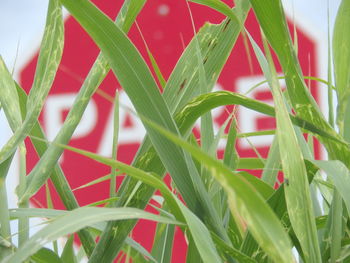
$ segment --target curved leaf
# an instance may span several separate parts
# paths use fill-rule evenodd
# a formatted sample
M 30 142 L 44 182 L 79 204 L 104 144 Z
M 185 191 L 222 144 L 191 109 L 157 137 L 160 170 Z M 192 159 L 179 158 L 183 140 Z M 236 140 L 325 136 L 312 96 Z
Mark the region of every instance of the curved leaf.
M 344 121 L 346 109 L 349 105 L 350 87 L 350 29 L 349 25 L 350 23 L 350 1 L 343 0 L 339 6 L 337 15 L 334 27 L 333 42 L 333 50 L 334 72 L 335 77 L 336 89 L 338 99 L 337 118 L 337 122 L 342 132 L 344 125 Z
M 13 132 L 22 125 L 22 121 L 22 116 L 21 116 L 19 100 L 16 90 L 16 86 L 14 81 L 3 60 L 0 55 L 0 94 L 1 94 L 0 98 L 0 102 L 6 116 L 8 122 Z
M 66 213 L 66 214 L 56 219 L 32 236 L 23 246 L 17 250 L 15 254 L 4 259 L 3 263 L 12 263 L 23 262 L 28 257 L 33 254 L 46 244 L 57 239 L 58 238 L 75 232 L 87 226 L 100 222 L 112 220 L 123 220 L 140 218 L 171 224 L 179 224 L 179 222 L 163 217 L 148 213 L 138 209 L 128 208 L 101 208 L 83 207 Z

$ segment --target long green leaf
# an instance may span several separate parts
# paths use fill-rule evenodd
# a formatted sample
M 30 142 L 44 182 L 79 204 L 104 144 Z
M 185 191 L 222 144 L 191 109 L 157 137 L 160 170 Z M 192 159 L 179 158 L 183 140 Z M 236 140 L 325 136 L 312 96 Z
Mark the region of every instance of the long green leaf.
M 65 235 L 76 232 L 78 230 L 95 223 L 112 220 L 124 220 L 140 218 L 171 224 L 178 224 L 178 222 L 170 219 L 145 212 L 141 210 L 130 208 L 79 208 L 69 212 L 53 221 L 35 234 L 25 243 L 23 247 L 17 250 L 15 254 L 4 259 L 3 263 L 14 263 L 21 262 L 34 253 L 47 243 L 57 239 L 58 238 Z
M 328 41 L 327 54 L 328 59 L 327 64 L 327 78 L 328 82 L 327 87 L 327 95 L 329 112 L 328 113 L 328 121 L 333 128 L 335 124 L 334 117 L 334 112 L 333 91 L 332 83 L 333 75 L 332 54 L 331 36 L 330 31 L 330 8 L 329 3 L 328 1 L 327 12 L 327 43 Z
M 13 132 L 14 132 L 20 127 L 22 123 L 22 119 L 20 110 L 19 99 L 16 90 L 16 85 L 1 56 L 0 57 L 0 94 L 1 92 L 0 101 L 1 105 L 5 113 L 8 122 Z M 9 168 L 14 156 L 13 152 L 4 162 L 0 163 L 0 199 L 2 200 L 0 204 L 0 237 L 9 242 L 11 242 L 11 231 L 9 219 L 8 206 L 8 197 L 6 189 L 6 183 L 5 183 Z M 5 251 L 0 251 L 4 256 L 8 255 L 12 250 L 5 248 L 0 248 Z
M 152 248 L 152 254 L 158 261 L 159 262 L 166 263 L 170 263 L 171 262 L 172 254 L 173 243 L 174 239 L 175 229 L 173 226 L 174 225 L 157 224 L 157 228 L 155 233 L 154 240 Z
M 235 147 L 236 146 L 237 132 L 237 124 L 235 116 L 233 116 L 229 129 L 229 131 L 227 137 L 227 141 L 224 154 L 223 162 L 226 166 L 232 168 L 230 169 L 235 170 L 236 168 L 237 163 L 238 159 L 238 154 Z
M 158 263 L 158 261 L 140 244 L 131 238 L 129 236 L 127 239 L 126 237 L 125 244 L 127 244 L 128 245 L 136 251 L 141 255 L 144 256 L 151 261 L 155 263 Z M 149 262 L 148 260 L 147 262 Z
M 41 248 L 41 249 L 37 251 L 34 255 L 32 255 L 30 259 L 34 261 L 36 263 L 48 263 L 46 262 L 55 263 L 63 263 L 67 261 L 62 261 L 58 255 L 54 252 L 51 250 L 47 248 Z
M 285 193 L 289 217 L 295 233 L 301 244 L 304 254 L 305 260 L 312 262 L 321 262 L 321 257 L 318 242 L 311 199 L 308 182 L 307 173 L 302 154 L 294 128 L 284 101 L 268 44 L 264 41 L 265 52 L 268 55 L 266 60 L 259 48 L 249 35 L 256 55 L 265 76 L 269 82 L 272 92 L 276 109 L 277 135 L 282 165 L 285 179 L 288 183 L 286 184 Z
M 62 261 L 64 262 L 77 263 L 77 261 L 76 257 L 74 253 L 74 235 L 71 235 L 66 242 L 66 243 L 62 252 L 61 257 Z
M 19 208 L 17 209 L 10 209 L 9 212 L 11 219 L 16 219 L 22 216 L 30 217 L 47 218 L 52 218 L 60 216 L 65 214 L 68 212 L 65 210 L 48 209 L 40 208 Z
M 204 105 L 213 105 L 209 108 L 219 105 L 222 105 L 234 103 L 241 104 L 250 107 L 266 114 L 273 115 L 273 107 L 248 99 L 247 98 L 237 94 L 232 94 L 228 92 L 215 92 L 217 93 L 203 95 L 197 98 L 192 102 L 184 108 L 184 110 L 180 112 L 176 118 L 178 120 L 179 128 L 184 134 L 191 126 L 199 116 L 195 116 L 202 114 L 201 111 L 204 112 L 208 110 Z M 149 153 L 144 156 L 143 160 L 150 160 L 154 155 L 154 153 Z M 214 101 L 209 101 L 212 99 Z M 203 103 L 203 105 L 200 104 Z
M 277 178 L 278 172 L 280 169 L 280 158 L 278 142 L 278 138 L 275 136 L 271 146 L 270 147 L 268 157 L 265 165 L 263 171 L 261 179 L 270 185 L 273 186 L 275 185 Z
M 119 97 L 118 92 L 116 92 L 114 102 L 113 109 L 114 107 L 113 114 L 113 129 L 112 148 L 112 152 L 111 154 L 113 159 L 117 159 L 118 144 L 119 130 Z M 112 197 L 116 196 L 116 178 L 117 172 L 114 168 L 111 172 L 110 179 L 110 197 Z
M 0 260 L 5 256 L 12 253 L 11 248 L 11 244 L 12 240 L 11 236 L 10 217 L 8 210 L 8 203 L 6 187 L 5 178 L 0 178 L 0 196 L 1 200 L 0 205 L 0 222 L 1 226 L 0 231 Z
M 350 20 L 350 1 L 343 0 L 340 5 L 338 11 L 334 27 L 333 42 L 333 55 L 336 89 L 338 101 L 337 116 L 337 123 L 339 127 L 341 132 L 343 132 L 345 127 L 343 126 L 345 125 L 344 121 L 346 118 L 345 113 L 349 111 L 350 83 L 350 32 L 349 28 Z M 349 133 L 349 125 L 347 122 L 347 137 L 350 138 Z
M 271 56 L 269 60 L 272 82 L 272 91 L 274 98 L 274 102 L 276 106 L 277 133 L 279 144 L 281 160 L 284 174 L 284 178 L 288 181 L 287 186 L 285 190 L 288 212 L 293 228 L 301 244 L 304 254 L 305 260 L 308 262 L 320 262 L 321 260 L 312 205 L 306 170 L 299 145 L 287 110 L 284 104 L 283 96 L 277 80 L 277 75 L 274 70 Z
M 327 219 L 327 223 L 325 229 L 321 245 L 321 248 L 323 261 L 330 259 L 329 262 L 335 263 L 340 255 L 343 224 L 343 208 L 342 199 L 338 191 L 334 188 L 332 202 L 330 208 Z M 330 258 L 329 256 L 330 253 Z
M 0 97 L 0 101 L 8 122 L 10 127 L 13 132 L 20 127 L 22 123 L 22 119 L 20 110 L 19 99 L 16 90 L 16 86 L 14 81 L 3 60 L 0 55 L 0 92 L 1 96 Z

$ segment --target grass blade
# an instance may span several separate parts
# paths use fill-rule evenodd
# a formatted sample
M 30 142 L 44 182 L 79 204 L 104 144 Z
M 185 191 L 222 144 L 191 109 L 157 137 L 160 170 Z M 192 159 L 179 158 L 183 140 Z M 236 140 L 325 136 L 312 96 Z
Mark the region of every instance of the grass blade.
M 329 108 L 328 117 L 328 122 L 330 123 L 331 127 L 334 127 L 334 115 L 333 94 L 332 83 L 333 75 L 332 77 L 333 72 L 332 57 L 332 52 L 330 26 L 330 16 L 329 12 L 330 12 L 329 2 L 328 0 L 327 13 L 327 40 L 328 44 L 327 51 L 327 55 L 328 59 L 327 64 L 327 78 L 328 82 L 327 86 L 328 88 L 327 92 L 328 98 L 328 110 Z
M 22 118 L 20 108 L 19 99 L 16 90 L 16 85 L 1 56 L 0 57 L 0 102 L 6 116 L 6 118 L 12 131 L 15 132 L 22 124 Z M 8 200 L 6 188 L 6 178 L 8 171 L 10 165 L 13 159 L 14 153 L 11 153 L 0 165 L 0 201 L 0 224 L 0 236 L 6 240 L 11 243 L 11 233 L 8 209 Z M 19 221 L 25 229 L 22 229 L 20 237 L 20 242 L 26 238 L 28 232 L 28 228 L 26 228 L 26 218 Z M 11 252 L 7 249 L 3 251 L 0 251 L 3 256 L 7 255 Z M 21 144 L 21 153 L 25 150 L 24 145 Z M 19 185 L 25 188 L 25 183 L 24 185 L 23 182 Z
M 157 226 L 154 238 L 154 242 L 152 248 L 152 254 L 157 261 L 163 263 L 171 263 L 172 253 L 173 244 L 175 231 L 175 227 L 173 225 L 157 224 Z M 165 205 L 167 204 L 163 205 L 162 209 L 166 209 L 168 207 Z M 162 211 L 160 214 L 162 215 Z
M 112 149 L 112 157 L 113 159 L 117 159 L 118 142 L 119 130 L 119 98 L 118 91 L 116 91 L 113 108 L 114 106 L 113 119 L 113 130 Z M 117 172 L 115 169 L 111 170 L 110 181 L 110 197 L 112 197 L 116 196 L 116 178 Z
M 304 253 L 305 261 L 316 262 L 320 262 L 321 259 L 316 230 L 316 226 L 314 221 L 314 217 L 306 170 L 301 151 L 298 145 L 298 141 L 292 125 L 291 121 L 288 117 L 288 112 L 283 99 L 281 90 L 278 83 L 276 72 L 274 68 L 271 55 L 268 51 L 269 48 L 265 42 L 265 50 L 268 54 L 268 60 L 272 82 L 272 91 L 276 108 L 277 132 L 280 148 L 280 155 L 285 179 L 288 183 L 286 184 L 285 193 L 288 211 L 293 229 L 301 244 Z
M 77 231 L 78 230 L 95 223 L 112 220 L 124 220 L 140 218 L 171 224 L 179 224 L 176 221 L 163 217 L 151 214 L 138 209 L 126 208 L 100 208 L 84 207 L 68 212 L 64 215 L 56 219 L 35 234 L 27 241 L 23 247 L 17 250 L 16 254 L 13 255 L 4 259 L 3 263 L 15 263 L 24 261 L 28 257 L 36 252 L 44 245 L 60 237 Z
M 273 187 L 275 185 L 277 178 L 278 172 L 280 169 L 280 156 L 277 136 L 275 136 L 271 146 L 270 147 L 268 157 L 263 170 L 262 177 L 261 179 Z
M 227 141 L 225 149 L 223 162 L 225 165 L 233 170 L 236 170 L 236 166 L 239 159 L 238 154 L 235 147 L 237 136 L 237 124 L 235 116 L 233 116 L 231 122 L 228 134 Z
M 329 250 L 330 252 L 330 258 L 329 262 L 335 263 L 340 261 L 337 260 L 340 255 L 341 249 L 342 234 L 343 224 L 343 210 L 342 199 L 340 195 L 336 189 L 335 189 L 333 193 L 332 203 L 331 204 L 330 209 L 328 214 L 327 223 L 324 233 L 323 240 L 324 241 L 321 247 L 322 251 L 323 260 L 329 259 Z
M 154 72 L 156 76 L 161 88 L 164 88 L 166 84 L 166 80 L 165 80 L 161 71 L 157 63 L 157 62 L 148 46 L 147 42 L 146 41 L 138 24 L 136 23 L 137 28 L 141 37 L 145 47 Z
M 6 190 L 5 178 L 0 178 L 0 201 L 1 199 L 0 206 L 0 222 L 1 226 L 0 231 L 0 261 L 4 257 L 12 253 L 11 248 L 12 243 L 11 245 L 12 240 L 11 235 L 10 221 L 10 217 L 8 207 L 7 191 Z
M 276 71 L 274 66 L 268 44 L 264 38 L 264 45 L 267 56 L 267 61 L 263 56 L 257 45 L 253 45 L 253 47 L 265 76 L 269 81 L 273 96 L 276 110 L 277 134 L 279 145 L 281 160 L 285 179 L 287 183 L 285 189 L 285 195 L 289 217 L 294 230 L 303 250 L 304 255 L 306 262 L 320 262 L 321 258 L 314 217 L 306 169 L 300 148 L 298 144 L 298 140 L 291 121 L 279 84 Z
M 304 82 L 301 69 L 295 53 L 289 32 L 281 1 L 277 0 L 260 1 L 258 0 L 250 0 L 255 13 L 266 37 L 272 47 L 276 53 L 285 74 L 288 94 L 293 106 L 293 108 L 297 115 L 307 121 L 337 138 L 342 139 L 332 128 L 322 115 L 316 103 Z M 329 139 L 322 137 L 317 137 L 325 146 L 332 159 L 338 159 L 343 161 L 346 165 L 350 167 L 350 153 L 348 145 L 341 145 L 332 143 Z M 276 22 L 271 24 L 271 20 Z
M 128 245 L 141 255 L 142 255 L 151 261 L 155 263 L 156 263 L 160 262 L 156 260 L 152 255 L 153 253 L 151 254 L 142 246 L 134 240 L 128 237 L 127 239 L 126 237 L 125 244 L 127 244 Z
M 42 248 L 33 255 L 29 258 L 32 260 L 36 263 L 43 263 L 47 262 L 54 263 L 64 263 L 56 253 L 51 250 L 47 248 Z
M 344 122 L 345 114 L 348 110 L 347 109 L 349 104 L 350 90 L 349 92 L 350 80 L 350 33 L 349 29 L 350 17 L 350 5 L 349 1 L 342 1 L 339 7 L 334 27 L 333 42 L 333 56 L 335 79 L 337 96 L 338 100 L 337 117 L 337 123 L 341 132 L 345 131 L 344 130 Z M 349 124 L 347 124 L 347 130 L 349 130 Z M 347 133 L 347 138 L 350 138 L 350 137 Z
M 10 127 L 14 133 L 19 128 L 22 123 L 22 119 L 19 102 L 18 96 L 16 90 L 16 86 L 14 81 L 3 60 L 1 56 L 0 57 L 0 100 L 2 108 L 3 109 Z
M 73 248 L 74 242 L 74 235 L 71 235 L 66 242 L 65 246 L 64 247 L 63 251 L 61 255 L 61 260 L 64 262 L 77 263 L 77 260 L 74 253 L 74 246 Z
M 23 209 L 20 208 L 16 209 L 10 209 L 9 211 L 11 218 L 11 220 L 16 219 L 22 216 L 30 217 L 47 218 L 52 218 L 60 216 L 65 214 L 68 212 L 65 210 L 48 209 L 42 208 L 25 208 Z
M 303 249 L 305 260 L 312 262 L 320 262 L 321 258 L 318 243 L 311 199 L 308 184 L 307 172 L 298 142 L 297 136 L 294 130 L 279 84 L 276 71 L 273 63 L 271 54 L 266 39 L 263 38 L 264 42 L 265 51 L 267 55 L 267 60 L 260 49 L 253 39 L 248 35 L 253 46 L 253 48 L 264 74 L 268 81 L 271 88 L 276 109 L 277 129 L 277 135 L 284 176 L 286 182 L 285 195 L 289 217 L 294 230 L 300 242 Z

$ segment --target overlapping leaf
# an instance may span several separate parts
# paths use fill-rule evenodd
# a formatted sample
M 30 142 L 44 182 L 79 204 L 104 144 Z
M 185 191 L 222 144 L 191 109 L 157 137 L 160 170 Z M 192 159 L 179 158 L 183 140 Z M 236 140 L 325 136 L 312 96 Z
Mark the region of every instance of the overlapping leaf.
M 317 127 L 338 138 L 341 139 L 326 121 L 312 96 L 305 84 L 299 62 L 295 53 L 288 29 L 287 24 L 282 5 L 280 0 L 270 0 L 264 1 L 254 0 L 250 0 L 252 6 L 267 39 L 276 53 L 280 62 L 286 78 L 287 90 L 294 109 L 298 116 L 311 123 Z M 332 158 L 341 160 L 348 166 L 350 166 L 350 152 L 348 146 L 331 142 L 329 139 L 323 137 L 319 137 L 320 141 L 324 144 Z M 274 23 L 270 21 L 279 21 Z
M 0 152 L 0 163 L 6 160 L 15 150 L 18 145 L 23 141 L 35 124 L 38 118 L 44 103 L 46 97 L 51 87 L 61 58 L 63 47 L 63 22 L 61 6 L 59 0 L 50 0 L 48 10 L 46 24 L 44 35 L 40 51 L 33 85 L 29 95 L 29 98 L 27 103 L 28 107 L 28 111 L 21 126 L 2 148 Z
M 16 253 L 11 256 L 4 259 L 3 263 L 12 263 L 23 262 L 28 257 L 33 254 L 46 244 L 62 236 L 78 231 L 78 230 L 95 223 L 111 220 L 123 220 L 140 218 L 172 224 L 176 224 L 179 223 L 173 220 L 148 213 L 141 210 L 130 208 L 85 208 L 81 208 L 68 212 L 64 215 L 56 219 L 35 234 L 26 242 L 24 246 L 16 251 Z

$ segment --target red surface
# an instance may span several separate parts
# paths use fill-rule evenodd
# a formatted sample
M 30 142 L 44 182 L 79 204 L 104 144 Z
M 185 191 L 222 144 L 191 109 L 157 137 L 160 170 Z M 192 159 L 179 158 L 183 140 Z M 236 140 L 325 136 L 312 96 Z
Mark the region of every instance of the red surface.
M 185 1 L 149 0 L 137 21 L 148 44 L 165 78 L 169 76 L 184 48 L 182 41 L 187 45 L 193 35 L 191 22 Z M 50 94 L 57 94 L 77 92 L 98 54 L 98 49 L 89 37 L 73 18 L 69 17 L 65 23 L 65 46 L 62 61 Z M 62 167 L 73 189 L 74 188 L 109 173 L 109 168 L 71 152 L 65 152 Z M 219 84 L 227 90 L 235 91 L 235 81 L 240 77 L 262 74 L 257 61 L 253 55 L 253 73 L 249 68 L 247 56 L 241 36 L 219 79 Z M 103 133 L 112 104 L 96 94 L 94 99 L 98 107 L 98 120 L 92 132 L 82 138 L 71 140 L 70 145 L 95 152 L 103 134 Z M 308 75 L 316 75 L 316 63 L 315 44 L 298 29 L 299 49 L 299 57 L 301 65 Z M 74 192 L 80 204 L 84 205 L 108 197 L 109 187 L 108 183 L 103 183 Z M 224 18 L 220 14 L 205 7 L 193 4 L 191 6 L 197 31 L 207 20 L 213 23 L 219 23 Z M 133 232 L 133 236 L 150 251 L 152 244 L 152 234 L 156 224 L 142 221 Z M 33 51 L 34 57 L 21 72 L 21 83 L 28 92 L 32 83 L 37 57 L 37 51 Z M 186 245 L 182 235 L 177 230 L 172 263 L 179 263 L 185 262 Z M 138 143 L 119 146 L 118 157 L 120 161 L 130 163 L 138 147 Z M 95 1 L 101 9 L 106 11 L 108 15 L 114 18 L 120 6 L 115 6 L 123 1 Z M 112 96 L 116 88 L 121 88 L 113 74 L 109 73 L 100 88 Z M 144 58 L 149 62 L 142 40 L 135 26 L 133 26 L 129 34 L 131 39 L 139 49 Z M 252 13 L 250 13 L 246 26 L 255 39 L 259 40 L 259 29 Z M 264 117 L 256 120 L 258 129 L 274 129 L 274 120 L 268 117 Z M 29 147 L 28 152 L 29 159 L 27 164 L 30 170 L 37 161 L 34 150 Z M 161 5 L 167 5 L 170 13 L 164 17 L 156 12 Z M 38 202 L 45 206 L 45 195 L 43 189 L 34 197 Z M 240 156 L 256 156 L 253 150 L 245 150 L 238 148 Z M 271 99 L 271 94 L 262 91 L 256 96 L 262 100 Z M 224 112 L 214 120 L 221 125 L 226 119 L 228 114 Z M 54 203 L 57 208 L 64 208 L 58 197 L 54 192 Z M 258 148 L 262 156 L 266 156 L 269 147 Z M 312 83 L 312 91 L 317 99 L 316 83 Z M 133 125 L 128 118 L 124 126 Z M 62 119 L 66 118 L 67 111 L 62 114 Z M 227 112 L 231 112 L 233 107 L 229 106 Z

